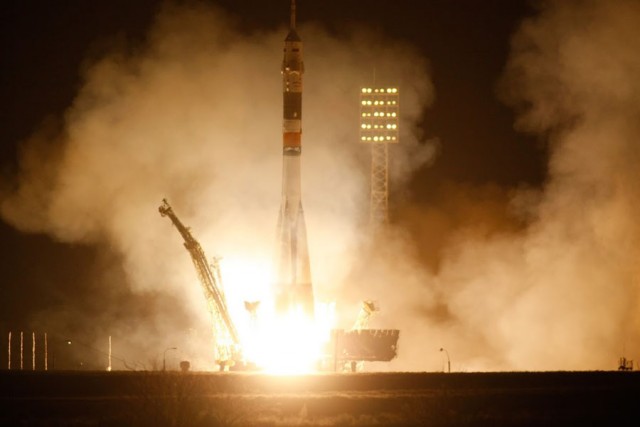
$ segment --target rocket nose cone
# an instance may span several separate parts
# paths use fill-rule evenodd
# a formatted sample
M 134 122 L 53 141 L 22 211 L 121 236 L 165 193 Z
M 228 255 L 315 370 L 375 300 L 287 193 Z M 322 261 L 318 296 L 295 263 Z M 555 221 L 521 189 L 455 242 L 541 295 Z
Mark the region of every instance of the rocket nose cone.
M 285 39 L 286 42 L 299 42 L 302 40 L 301 39 L 296 30 L 292 28 L 289 32 L 286 38 Z

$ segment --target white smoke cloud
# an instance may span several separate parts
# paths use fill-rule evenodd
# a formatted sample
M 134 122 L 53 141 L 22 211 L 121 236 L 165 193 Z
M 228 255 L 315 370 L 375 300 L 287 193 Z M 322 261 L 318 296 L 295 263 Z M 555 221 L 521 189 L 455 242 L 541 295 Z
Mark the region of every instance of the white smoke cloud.
M 640 154 L 637 143 L 640 129 L 637 123 L 640 102 L 640 83 L 636 77 L 640 71 L 640 59 L 636 53 L 640 47 L 640 4 L 632 1 L 577 1 L 547 5 L 538 18 L 524 23 L 513 43 L 513 55 L 508 71 L 514 83 L 512 98 L 527 103 L 518 123 L 523 129 L 551 134 L 552 150 L 549 165 L 549 180 L 539 210 L 539 220 L 530 230 L 526 250 L 528 264 L 539 277 L 518 302 L 516 309 L 518 324 L 522 325 L 526 317 L 539 316 L 547 320 L 526 329 L 530 345 L 513 352 L 516 361 L 534 357 L 539 366 L 554 365 L 569 368 L 609 368 L 625 349 L 631 354 L 638 354 L 638 280 L 639 230 L 633 217 L 639 206 L 637 161 Z
M 434 96 L 423 59 L 408 47 L 360 31 L 344 39 L 329 35 L 319 25 L 301 25 L 300 32 L 305 42 L 303 193 L 316 294 L 342 302 L 341 326 L 350 326 L 360 298 L 378 299 L 382 310 L 371 326 L 402 329 L 399 358 L 389 365 L 372 365 L 373 369 L 442 370 L 444 356 L 438 349 L 447 348 L 454 370 L 503 369 L 610 369 L 623 352 L 630 357 L 639 356 L 639 230 L 636 219 L 640 206 L 639 177 L 640 41 L 640 7 L 636 1 L 590 1 L 542 2 L 538 15 L 523 22 L 512 41 L 512 52 L 501 90 L 510 103 L 519 108 L 518 128 L 547 138 L 550 149 L 547 180 L 542 190 L 448 187 L 435 206 L 404 206 L 398 225 L 370 251 L 361 250 L 368 175 L 363 148 L 357 144 L 357 95 L 360 84 L 369 84 L 373 65 L 382 84 L 400 82 L 403 121 L 402 150 L 394 150 L 394 182 L 401 182 L 433 155 L 432 145 L 422 145 L 415 124 Z M 65 116 L 62 132 L 39 131 L 23 145 L 19 185 L 2 199 L 2 216 L 21 230 L 48 233 L 63 241 L 108 245 L 119 254 L 132 290 L 154 302 L 143 324 L 132 326 L 117 321 L 118 312 L 108 311 L 131 346 L 162 348 L 154 342 L 193 323 L 207 324 L 206 310 L 188 258 L 174 229 L 156 213 L 161 197 L 167 197 L 210 255 L 223 254 L 227 277 L 242 268 L 247 278 L 229 292 L 237 303 L 266 285 L 280 194 L 280 55 L 285 28 L 246 35 L 236 31 L 232 20 L 216 9 L 195 5 L 166 8 L 158 17 L 145 46 L 137 50 L 112 52 L 87 68 L 83 87 Z M 171 316 L 171 305 L 155 294 L 168 295 L 179 313 Z
M 425 338 L 434 337 L 450 350 L 454 369 L 615 369 L 618 356 L 636 356 L 640 353 L 639 280 L 640 230 L 635 219 L 640 208 L 639 175 L 640 99 L 640 3 L 633 1 L 593 1 L 542 2 L 538 15 L 523 22 L 513 39 L 512 50 L 501 91 L 521 112 L 517 124 L 520 129 L 538 133 L 549 140 L 550 152 L 547 180 L 541 193 L 519 190 L 513 197 L 516 207 L 527 214 L 528 225 L 521 231 L 507 228 L 484 234 L 472 224 L 452 237 L 437 275 L 428 280 L 437 301 L 443 301 L 447 309 L 444 322 L 436 323 L 434 314 L 419 320 L 405 320 L 406 324 L 420 322 Z
M 199 4 L 166 7 L 158 16 L 145 45 L 117 50 L 94 61 L 85 69 L 84 82 L 72 106 L 66 111 L 61 131 L 53 136 L 39 133 L 23 144 L 21 170 L 15 189 L 2 198 L 2 217 L 23 231 L 47 233 L 62 241 L 104 245 L 120 255 L 129 285 L 138 294 L 164 293 L 170 295 L 194 319 L 207 324 L 204 302 L 192 268 L 176 231 L 156 211 L 162 198 L 167 197 L 185 223 L 190 227 L 209 255 L 222 254 L 228 267 L 248 259 L 244 273 L 257 282 L 245 282 L 226 290 L 236 307 L 269 282 L 263 259 L 271 257 L 275 246 L 275 229 L 280 197 L 281 161 L 281 83 L 279 73 L 285 27 L 243 35 L 234 26 L 234 19 L 217 9 Z M 387 42 L 361 31 L 343 39 L 328 35 L 319 25 L 301 24 L 299 31 L 305 41 L 305 89 L 303 105 L 303 201 L 306 213 L 313 274 L 317 292 L 325 297 L 341 287 L 359 243 L 359 228 L 367 200 L 368 166 L 360 161 L 364 147 L 357 144 L 358 96 L 360 85 L 367 84 L 373 65 L 383 80 L 400 83 L 405 132 L 400 166 L 408 172 L 429 159 L 431 149 L 420 142 L 413 123 L 433 98 L 424 60 L 408 47 Z M 159 340 L 158 331 L 166 335 L 178 330 L 169 311 L 159 308 L 154 325 L 122 326 L 129 336 L 139 337 L 140 347 Z M 175 323 L 183 326 L 184 314 L 177 313 Z

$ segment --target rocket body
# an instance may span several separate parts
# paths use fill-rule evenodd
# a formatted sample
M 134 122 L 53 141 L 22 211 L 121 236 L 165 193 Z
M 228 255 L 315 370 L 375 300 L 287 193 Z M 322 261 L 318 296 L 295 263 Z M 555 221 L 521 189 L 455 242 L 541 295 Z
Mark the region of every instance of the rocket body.
M 302 128 L 301 124 L 302 114 L 302 77 L 304 70 L 302 55 L 302 42 L 295 29 L 295 2 L 292 1 L 291 27 L 284 43 L 284 56 L 281 69 L 283 81 L 283 154 L 282 199 L 278 222 L 279 255 L 278 264 L 278 275 L 276 287 L 276 309 L 281 312 L 301 309 L 305 314 L 313 316 L 314 304 L 306 230 L 301 197 L 301 142 Z

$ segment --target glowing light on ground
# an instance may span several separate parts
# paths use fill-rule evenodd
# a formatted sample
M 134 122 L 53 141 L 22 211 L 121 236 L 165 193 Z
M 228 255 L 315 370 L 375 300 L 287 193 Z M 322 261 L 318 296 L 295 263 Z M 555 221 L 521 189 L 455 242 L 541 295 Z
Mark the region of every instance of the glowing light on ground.
M 313 320 L 300 310 L 293 310 L 282 315 L 278 315 L 272 311 L 268 313 L 263 313 L 259 320 L 258 331 L 246 345 L 247 357 L 265 372 L 272 374 L 303 374 L 317 371 L 324 355 L 326 347 L 329 341 L 334 317 L 333 304 L 316 304 L 316 316 Z
M 276 374 L 303 374 L 317 371 L 331 336 L 331 331 L 335 323 L 335 304 L 317 303 L 315 307 L 315 319 L 310 318 L 301 310 L 292 310 L 286 313 L 276 313 L 271 287 L 272 277 L 271 264 L 266 260 L 230 257 L 224 259 L 221 263 L 225 294 L 229 304 L 229 312 L 240 335 L 242 352 L 247 362 L 254 364 L 265 373 Z M 253 302 L 260 301 L 254 314 L 246 310 L 245 301 Z

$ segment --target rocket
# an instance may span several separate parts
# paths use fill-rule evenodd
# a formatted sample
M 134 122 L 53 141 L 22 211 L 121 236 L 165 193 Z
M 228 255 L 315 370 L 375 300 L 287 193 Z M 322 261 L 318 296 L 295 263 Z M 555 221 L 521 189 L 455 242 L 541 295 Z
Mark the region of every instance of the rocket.
M 305 223 L 301 197 L 301 141 L 302 129 L 301 125 L 302 113 L 302 77 L 304 70 L 302 58 L 302 41 L 296 30 L 296 7 L 295 0 L 291 0 L 290 28 L 284 42 L 284 56 L 281 69 L 283 84 L 283 153 L 282 198 L 278 221 L 278 232 L 279 253 L 276 289 L 276 309 L 282 313 L 292 310 L 302 310 L 307 316 L 314 317 L 314 301 Z

